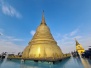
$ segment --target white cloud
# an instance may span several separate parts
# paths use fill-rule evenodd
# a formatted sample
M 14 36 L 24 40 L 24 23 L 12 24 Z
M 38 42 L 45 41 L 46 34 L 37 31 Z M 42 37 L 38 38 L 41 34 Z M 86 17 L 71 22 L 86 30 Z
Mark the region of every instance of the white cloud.
M 22 39 L 14 39 L 13 37 L 12 41 L 25 41 Z
M 5 38 L 6 39 L 10 41 L 25 41 L 23 39 L 13 38 L 15 37 L 9 36 L 4 36 Z
M 3 32 L 4 30 L 0 28 L 0 32 Z
M 4 35 L 3 34 L 3 29 L 0 28 L 0 36 Z
M 75 36 L 72 38 L 77 39 L 79 39 L 83 37 L 81 36 Z
M 0 53 L 4 52 L 13 53 L 11 52 L 15 53 L 22 52 L 24 48 L 24 46 L 18 45 L 17 45 L 14 43 L 10 41 L 0 40 Z
M 84 48 L 86 51 L 89 47 L 90 45 L 91 47 L 90 43 L 91 45 L 91 40 L 90 42 L 91 38 L 91 35 L 87 36 L 89 35 L 83 36 L 80 35 L 70 36 L 70 33 L 63 35 L 63 37 L 61 39 L 60 36 L 58 40 L 57 38 L 57 42 L 63 52 L 64 53 L 68 53 L 73 51 L 76 50 L 75 43 L 76 45 L 75 41 L 75 37 L 78 41 Z
M 35 34 L 35 30 L 31 30 L 30 33 L 32 36 Z
M 91 40 L 90 42 L 91 38 L 91 35 L 89 35 L 83 36 L 78 34 L 80 33 L 77 33 L 79 29 L 77 29 L 69 33 L 63 35 L 59 33 L 56 35 L 55 39 L 56 39 L 58 44 L 62 50 L 64 52 L 62 53 L 67 53 L 75 50 L 75 43 L 76 45 L 75 41 L 75 37 L 77 39 L 80 44 L 82 44 L 82 46 L 86 49 L 88 49 L 88 46 L 91 46 L 90 43 L 91 45 Z M 61 35 L 60 37 L 59 35 L 60 35 Z M 58 35 L 59 37 L 58 39 Z
M 80 29 L 77 29 L 75 30 L 70 33 L 70 36 L 74 36 L 78 31 Z
M 10 15 L 8 16 L 14 17 L 14 16 L 18 18 L 21 18 L 22 16 L 16 9 L 9 4 L 7 4 L 2 0 L 1 1 L 1 6 L 2 12 L 6 15 Z
M 23 39 L 15 38 L 11 36 L 8 36 L 4 34 L 0 36 L 0 53 L 5 52 L 9 52 L 10 53 L 14 52 L 15 53 L 22 52 L 24 50 L 25 46 L 24 45 L 16 44 L 17 43 L 24 42 L 24 40 Z M 15 42 L 16 42 L 16 43 L 15 44 Z
M 0 36 L 2 36 L 4 34 L 0 32 Z

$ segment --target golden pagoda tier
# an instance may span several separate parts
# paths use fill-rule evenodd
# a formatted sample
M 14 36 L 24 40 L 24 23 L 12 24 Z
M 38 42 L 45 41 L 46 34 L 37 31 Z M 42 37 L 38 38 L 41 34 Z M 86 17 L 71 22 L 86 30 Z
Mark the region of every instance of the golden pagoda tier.
M 45 21 L 44 14 L 44 13 L 43 11 L 42 20 L 36 31 L 36 32 L 33 37 L 32 39 L 28 44 L 28 45 L 24 50 L 22 56 L 23 59 L 28 59 L 43 60 L 58 60 L 63 58 L 63 54 L 60 48 L 57 44 L 57 43 L 54 39 L 50 31 L 50 30 Z

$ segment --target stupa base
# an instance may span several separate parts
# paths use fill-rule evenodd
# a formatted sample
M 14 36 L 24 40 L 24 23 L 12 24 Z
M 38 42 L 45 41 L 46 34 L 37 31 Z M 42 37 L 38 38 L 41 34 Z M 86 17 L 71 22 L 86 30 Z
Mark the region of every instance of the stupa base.
M 62 58 L 57 59 L 53 59 L 49 58 L 51 59 L 46 58 L 48 59 L 36 58 L 28 58 L 16 57 L 9 57 L 6 59 L 13 60 L 13 59 L 16 60 L 21 60 L 21 62 L 26 62 L 28 60 L 33 61 L 39 63 L 47 62 L 47 63 L 51 64 L 55 64 L 56 62 L 60 62 L 65 59 L 68 58 L 72 57 L 71 56 L 67 56 Z

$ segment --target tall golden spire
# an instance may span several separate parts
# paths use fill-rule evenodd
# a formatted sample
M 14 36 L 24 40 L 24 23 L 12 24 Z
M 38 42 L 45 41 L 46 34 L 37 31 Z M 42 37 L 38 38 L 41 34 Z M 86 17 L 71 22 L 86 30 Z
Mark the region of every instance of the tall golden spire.
M 42 19 L 41 24 L 45 24 L 46 25 L 44 14 L 44 10 L 43 9 L 42 15 Z

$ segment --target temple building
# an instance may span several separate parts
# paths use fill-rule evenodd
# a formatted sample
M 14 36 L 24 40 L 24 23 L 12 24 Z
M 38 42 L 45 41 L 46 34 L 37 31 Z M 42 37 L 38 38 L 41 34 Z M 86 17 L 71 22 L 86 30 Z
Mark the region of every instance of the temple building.
M 36 30 L 36 32 L 31 40 L 28 44 L 28 45 L 24 50 L 22 56 L 23 59 L 30 59 L 43 60 L 47 60 L 45 61 L 50 60 L 59 60 L 63 58 L 63 54 L 60 48 L 57 44 L 57 43 L 54 39 L 50 31 L 50 30 L 45 21 L 44 15 L 44 11 L 42 15 L 42 20 L 40 24 Z
M 81 54 L 85 51 L 81 44 L 79 44 L 77 40 L 75 40 L 76 42 L 76 51 L 80 54 Z

